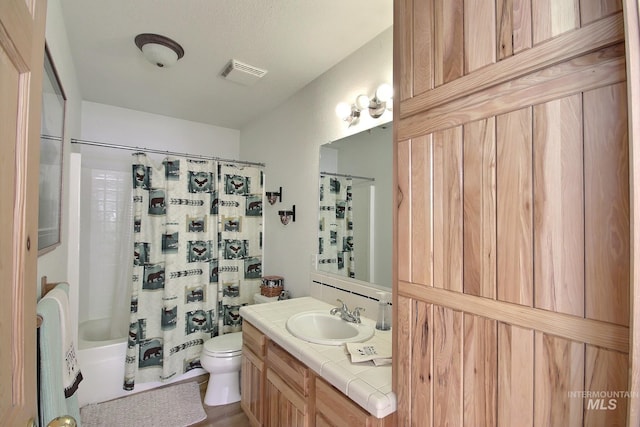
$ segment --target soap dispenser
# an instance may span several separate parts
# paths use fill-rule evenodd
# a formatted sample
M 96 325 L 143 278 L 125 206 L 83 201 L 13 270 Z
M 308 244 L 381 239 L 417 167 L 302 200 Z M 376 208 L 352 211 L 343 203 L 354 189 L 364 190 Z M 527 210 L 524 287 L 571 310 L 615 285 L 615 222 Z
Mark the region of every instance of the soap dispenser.
M 386 331 L 391 329 L 391 315 L 390 294 L 387 292 L 380 291 L 382 292 L 377 292 L 379 299 L 378 313 L 376 325 L 376 329 Z

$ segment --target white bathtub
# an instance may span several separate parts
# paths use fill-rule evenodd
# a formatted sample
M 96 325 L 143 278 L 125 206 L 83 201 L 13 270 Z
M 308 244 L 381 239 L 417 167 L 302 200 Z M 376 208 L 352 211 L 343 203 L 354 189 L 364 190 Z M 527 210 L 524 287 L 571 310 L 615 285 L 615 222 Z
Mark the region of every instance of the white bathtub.
M 83 378 L 78 389 L 78 399 L 80 407 L 93 403 L 98 403 L 168 384 L 159 382 L 136 384 L 133 391 L 123 391 L 124 369 L 124 362 L 127 344 L 127 337 L 110 337 L 109 332 L 109 319 L 95 319 L 79 323 L 78 340 L 78 358 Z M 169 382 L 179 381 L 206 373 L 203 369 L 198 368 L 190 371 L 184 375 L 178 377 Z

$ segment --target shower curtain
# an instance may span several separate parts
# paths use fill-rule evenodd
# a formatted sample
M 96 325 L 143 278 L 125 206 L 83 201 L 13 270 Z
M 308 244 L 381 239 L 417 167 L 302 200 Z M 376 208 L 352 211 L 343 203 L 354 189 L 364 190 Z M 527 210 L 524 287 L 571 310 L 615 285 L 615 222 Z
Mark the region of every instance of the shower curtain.
M 145 154 L 135 153 L 132 168 L 134 219 L 134 250 L 130 307 L 131 315 L 125 370 L 124 390 L 132 390 L 136 382 L 165 381 L 201 366 L 200 355 L 204 341 L 215 335 L 241 331 L 240 306 L 251 303 L 254 292 L 259 292 L 262 273 L 262 230 L 263 168 L 215 161 L 180 158 L 167 159 L 157 168 Z
M 337 177 L 325 175 L 320 178 L 320 205 L 318 263 L 323 266 L 322 270 L 351 278 L 355 277 L 355 260 L 353 254 L 354 243 L 353 236 L 352 191 L 352 177 Z

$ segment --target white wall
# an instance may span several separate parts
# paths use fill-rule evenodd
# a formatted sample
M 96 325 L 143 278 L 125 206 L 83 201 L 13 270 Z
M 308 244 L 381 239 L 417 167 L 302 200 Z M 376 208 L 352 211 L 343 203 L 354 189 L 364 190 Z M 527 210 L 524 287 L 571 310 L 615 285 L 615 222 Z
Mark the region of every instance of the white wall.
M 265 231 L 264 274 L 269 275 L 280 275 L 285 277 L 285 287 L 295 296 L 309 295 L 312 259 L 317 249 L 318 166 L 320 145 L 347 136 L 392 120 L 392 115 L 389 111 L 379 119 L 372 119 L 365 113 L 358 124 L 350 127 L 335 116 L 335 106 L 340 102 L 353 102 L 359 93 L 372 95 L 380 83 L 392 83 L 392 27 L 364 46 L 297 93 L 275 110 L 242 129 L 240 155 L 243 160 L 266 162 L 266 191 L 273 191 L 283 186 L 282 202 L 265 208 Z M 276 211 L 290 207 L 296 204 L 296 221 L 284 227 L 280 222 Z
M 80 139 L 122 145 L 196 154 L 234 159 L 238 159 L 239 155 L 240 132 L 238 130 L 220 127 L 133 110 L 85 101 L 82 104 L 82 114 L 81 133 L 74 137 Z

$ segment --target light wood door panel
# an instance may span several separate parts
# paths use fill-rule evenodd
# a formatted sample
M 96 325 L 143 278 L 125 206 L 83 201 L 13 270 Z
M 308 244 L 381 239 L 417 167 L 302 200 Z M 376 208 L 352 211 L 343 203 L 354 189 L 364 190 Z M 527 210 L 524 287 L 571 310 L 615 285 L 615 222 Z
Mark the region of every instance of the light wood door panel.
M 497 177 L 497 295 L 500 300 L 529 306 L 533 306 L 533 228 L 532 219 L 533 215 L 532 184 L 532 113 L 529 107 L 506 114 L 498 116 L 496 125 Z
M 497 321 L 473 315 L 464 314 L 464 357 L 463 361 L 464 425 L 469 427 L 482 426 L 495 426 L 497 421 Z
M 532 10 L 534 13 L 533 20 L 534 24 L 533 29 L 533 39 L 534 45 L 568 31 L 578 28 L 580 24 L 579 0 L 532 0 Z
M 412 224 L 410 220 L 412 200 L 411 185 L 411 177 L 407 174 L 397 174 L 396 179 L 397 184 L 396 197 L 398 201 L 397 212 L 397 217 L 401 219 L 396 221 L 396 227 L 395 231 L 396 235 L 396 258 L 398 266 L 396 272 L 400 279 L 408 281 L 413 281 L 411 273 L 412 265 L 412 249 L 411 228 Z M 411 170 L 411 141 L 401 141 L 396 146 L 396 161 L 400 169 L 405 170 Z
M 42 99 L 42 87 L 46 1 L 2 0 L 0 5 L 0 177 L 2 200 L 0 204 L 0 272 L 2 279 L 0 290 L 3 296 L 0 300 L 0 341 L 2 345 L 0 352 L 0 419 L 3 425 L 22 426 L 37 420 L 36 355 L 36 293 L 38 200 L 40 136 L 40 114 Z
M 496 283 L 496 236 L 496 157 L 495 118 L 490 118 L 485 120 L 475 121 L 464 126 L 464 148 L 463 161 L 464 165 L 463 184 L 463 228 L 464 262 L 463 267 L 464 293 L 495 299 L 497 290 Z
M 462 176 L 462 127 L 456 127 L 433 134 L 432 166 L 433 192 L 433 229 L 432 233 L 433 245 L 433 286 L 461 292 L 463 287 L 462 275 L 463 231 Z
M 583 148 L 582 95 L 576 95 L 534 106 L 534 156 L 533 160 L 534 174 L 533 192 L 534 198 L 534 232 L 536 236 L 534 249 L 535 307 L 584 317 L 584 185 L 583 181 L 584 173 L 583 162 L 578 160 L 583 158 Z
M 440 306 L 434 306 L 433 311 L 433 370 L 434 374 L 433 393 L 434 404 L 433 411 L 433 422 L 435 426 L 461 426 L 463 419 L 463 385 L 462 364 L 463 338 L 464 334 L 463 327 L 463 313 Z
M 581 0 L 580 4 L 581 20 L 583 26 L 603 17 L 613 14 L 622 10 L 622 4 L 621 0 Z
M 398 419 L 402 424 L 408 420 L 409 424 L 399 425 L 409 425 L 413 422 L 424 422 L 425 427 L 438 426 L 432 422 L 435 401 L 433 392 L 435 376 L 432 359 L 433 355 L 433 306 L 420 301 L 413 301 L 412 306 L 412 315 L 410 322 L 412 332 L 411 337 L 411 346 L 409 350 L 411 368 L 410 373 L 411 393 L 409 397 L 410 407 L 409 420 Z
M 517 425 L 523 427 L 533 425 L 534 389 L 534 334 L 531 330 L 502 323 L 498 323 L 498 377 L 497 381 L 498 387 L 497 400 L 498 426 L 513 426 Z
M 629 226 L 629 161 L 627 132 L 626 97 L 626 84 L 619 84 L 585 92 L 584 97 L 584 147 L 585 203 L 585 274 L 586 316 L 595 319 L 625 325 L 629 324 Z
M 628 398 L 624 393 L 629 390 L 628 383 L 628 376 L 629 360 L 627 354 L 587 345 L 585 353 L 585 392 L 592 393 L 584 398 L 584 426 L 607 426 L 626 425 Z
M 433 10 L 434 20 L 434 41 L 433 45 L 434 57 L 434 82 L 436 87 L 455 80 L 464 74 L 464 13 L 463 0 L 434 0 L 434 6 Z
M 398 421 L 403 425 L 624 425 L 629 402 L 623 397 L 613 407 L 599 408 L 584 395 L 589 391 L 625 390 L 628 385 L 631 269 L 629 159 L 623 10 L 619 0 L 463 0 L 446 3 L 442 0 L 395 0 L 395 80 L 399 95 L 394 126 L 397 151 L 397 181 L 402 194 L 396 214 L 397 237 L 395 299 L 396 332 L 395 385 L 398 396 Z
M 432 268 L 434 255 L 432 235 L 432 215 L 434 215 L 432 205 L 432 175 L 433 145 L 431 136 L 425 136 L 411 140 L 411 158 L 410 162 L 412 174 L 410 178 L 411 186 L 410 196 L 411 208 L 410 235 L 419 235 L 422 239 L 411 239 L 410 273 L 412 282 L 433 286 L 434 281 Z
M 495 0 L 464 0 L 464 68 L 466 74 L 493 63 L 496 61 L 496 28 L 495 21 L 496 17 Z
M 534 417 L 535 425 L 542 427 L 555 425 L 566 426 L 581 426 L 583 421 L 583 399 L 571 397 L 571 392 L 584 390 L 584 364 L 585 344 L 560 338 L 539 332 L 535 332 L 535 397 L 534 404 L 535 410 Z

